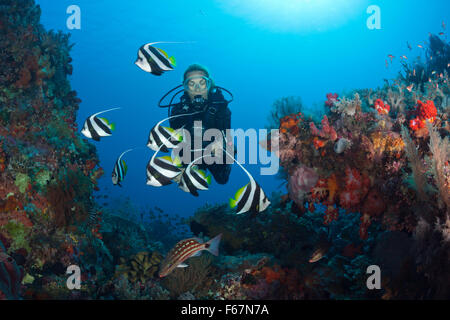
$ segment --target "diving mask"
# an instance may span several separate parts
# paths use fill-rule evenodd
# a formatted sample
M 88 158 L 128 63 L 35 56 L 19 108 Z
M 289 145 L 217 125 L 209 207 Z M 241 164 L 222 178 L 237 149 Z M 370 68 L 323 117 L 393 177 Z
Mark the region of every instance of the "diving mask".
M 186 79 L 183 84 L 185 90 L 190 92 L 193 93 L 202 93 L 209 90 L 211 86 L 211 79 L 205 76 L 193 76 Z

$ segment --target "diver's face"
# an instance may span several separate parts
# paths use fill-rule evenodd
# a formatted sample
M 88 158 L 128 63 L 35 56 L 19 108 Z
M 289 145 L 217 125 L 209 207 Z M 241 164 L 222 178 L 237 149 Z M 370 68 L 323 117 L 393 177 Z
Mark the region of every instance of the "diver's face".
M 199 71 L 194 71 L 187 74 L 186 79 L 184 83 L 185 90 L 192 100 L 196 95 L 201 95 L 205 99 L 209 98 L 208 97 L 209 85 L 210 81 L 203 72 Z

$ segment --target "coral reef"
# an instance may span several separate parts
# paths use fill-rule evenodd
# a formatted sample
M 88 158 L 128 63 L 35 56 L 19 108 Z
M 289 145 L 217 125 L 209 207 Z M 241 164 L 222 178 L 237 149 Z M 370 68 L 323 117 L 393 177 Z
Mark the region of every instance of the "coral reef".
M 389 299 L 419 299 L 446 298 L 450 296 L 448 277 L 450 262 L 448 258 L 450 221 L 448 201 L 449 187 L 448 107 L 447 98 L 449 87 L 447 72 L 444 67 L 442 76 L 429 78 L 423 85 L 415 87 L 401 75 L 392 85 L 388 83 L 375 90 L 356 90 L 347 95 L 328 94 L 321 123 L 309 120 L 297 111 L 279 117 L 279 147 L 277 151 L 287 184 L 287 195 L 272 195 L 272 204 L 264 213 L 255 218 L 234 215 L 224 206 L 205 207 L 200 209 L 190 221 L 191 229 L 196 234 L 212 236 L 222 232 L 224 253 L 244 258 L 261 254 L 273 257 L 262 267 L 248 267 L 242 270 L 229 260 L 231 268 L 221 268 L 227 272 L 221 276 L 216 297 L 220 299 L 275 299 L 281 297 L 288 299 L 346 299 L 350 298 Z M 378 263 L 386 272 L 382 291 L 369 293 L 364 286 L 364 266 Z M 274 142 L 268 137 L 267 146 Z M 401 285 L 412 282 L 416 285 Z
M 77 133 L 76 114 L 81 101 L 66 77 L 72 73 L 69 36 L 60 32 L 47 31 L 39 24 L 40 8 L 31 0 L 4 0 L 0 8 L 0 247 L 0 299 L 401 299 L 450 299 L 450 233 L 449 100 L 449 44 L 431 34 L 425 62 L 403 63 L 404 74 L 376 89 L 357 89 L 347 94 L 327 93 L 323 106 L 324 113 L 306 117 L 300 97 L 287 97 L 276 100 L 270 113 L 268 128 L 279 129 L 279 135 L 269 136 L 264 148 L 277 152 L 287 190 L 271 195 L 271 206 L 259 215 L 237 215 L 225 205 L 204 205 L 188 220 L 155 208 L 138 208 L 129 198 L 115 198 L 108 207 L 99 205 L 92 194 L 99 189 L 98 180 L 104 173 L 94 147 Z M 218 258 L 206 252 L 186 260 L 188 267 L 177 269 L 163 279 L 157 276 L 162 259 L 179 239 L 213 237 L 222 234 Z M 374 263 L 383 269 L 382 290 L 371 291 L 366 288 L 366 267 Z M 68 290 L 66 270 L 72 264 L 81 268 L 81 290 Z
M 70 52 L 69 36 L 62 33 L 47 32 L 39 22 L 41 9 L 30 0 L 19 1 L 3 1 L 0 10 L 0 63 L 2 67 L 0 75 L 0 236 L 5 242 L 6 254 L 12 257 L 20 257 L 21 266 L 6 262 L 1 264 L 3 281 L 10 284 L 5 289 L 2 284 L 1 289 L 7 298 L 17 298 L 39 285 L 42 279 L 31 281 L 49 270 L 74 263 L 74 255 L 71 237 L 80 239 L 87 236 L 81 226 L 93 204 L 90 199 L 97 176 L 93 179 L 96 169 L 88 168 L 89 160 L 98 163 L 95 148 L 77 134 L 76 115 L 81 100 L 77 98 L 77 93 L 72 91 L 67 77 L 72 71 Z M 24 289 L 20 284 L 24 272 L 28 276 Z M 39 290 L 43 293 L 42 285 Z

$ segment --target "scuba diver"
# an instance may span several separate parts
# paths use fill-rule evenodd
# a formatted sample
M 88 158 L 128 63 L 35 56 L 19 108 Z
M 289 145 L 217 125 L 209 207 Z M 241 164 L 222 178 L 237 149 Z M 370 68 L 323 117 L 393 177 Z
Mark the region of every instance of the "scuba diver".
M 231 112 L 227 105 L 233 100 L 232 94 L 224 88 L 216 86 L 207 69 L 199 64 L 191 64 L 184 73 L 183 84 L 171 90 L 160 99 L 159 107 L 169 107 L 169 116 L 173 116 L 193 113 L 192 115 L 170 118 L 170 127 L 175 130 L 182 128 L 188 131 L 194 138 L 194 121 L 202 121 L 202 132 L 208 129 L 217 129 L 224 132 L 231 127 Z M 222 151 L 223 160 L 222 163 L 213 163 L 208 165 L 204 163 L 197 165 L 201 169 L 208 169 L 211 173 L 217 183 L 224 184 L 228 181 L 231 170 L 231 163 L 227 163 L 224 152 Z M 173 95 L 169 105 L 161 105 L 161 102 L 172 92 L 181 87 L 184 87 Z M 180 102 L 171 104 L 175 97 L 182 92 L 183 94 L 180 98 Z M 229 100 L 225 100 L 222 90 L 226 91 L 232 98 Z M 203 142 L 203 148 L 209 143 Z M 223 141 L 222 147 L 227 147 Z

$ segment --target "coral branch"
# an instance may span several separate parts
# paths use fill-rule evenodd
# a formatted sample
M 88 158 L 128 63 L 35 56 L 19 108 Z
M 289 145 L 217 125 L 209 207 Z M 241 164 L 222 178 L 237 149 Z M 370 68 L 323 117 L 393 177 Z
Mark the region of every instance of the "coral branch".
M 429 132 L 430 138 L 429 147 L 432 154 L 432 172 L 434 177 L 435 183 L 439 191 L 440 199 L 443 203 L 441 205 L 445 204 L 447 208 L 447 215 L 450 211 L 450 170 L 449 166 L 450 152 L 450 145 L 448 137 L 442 139 L 437 131 L 429 121 L 425 121 Z
M 427 198 L 425 190 L 427 184 L 425 175 L 426 169 L 420 157 L 417 149 L 409 134 L 408 130 L 402 125 L 402 137 L 405 144 L 405 149 L 408 160 L 409 160 L 411 169 L 412 169 L 414 180 L 419 198 L 425 202 Z

